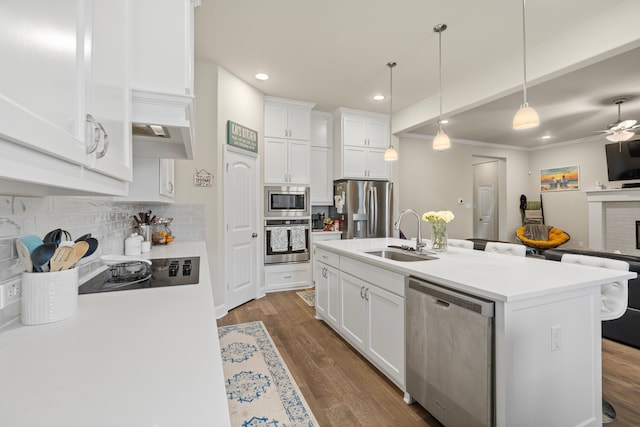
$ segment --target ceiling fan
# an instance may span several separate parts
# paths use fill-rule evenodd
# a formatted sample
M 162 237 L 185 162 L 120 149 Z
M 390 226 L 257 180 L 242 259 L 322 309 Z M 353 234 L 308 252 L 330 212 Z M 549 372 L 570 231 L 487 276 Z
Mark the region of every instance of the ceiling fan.
M 626 120 L 622 121 L 620 117 L 621 106 L 626 100 L 626 98 L 618 98 L 613 101 L 618 107 L 618 120 L 608 126 L 606 130 L 601 131 L 607 135 L 606 139 L 613 142 L 619 142 L 626 141 L 632 138 L 635 134 L 633 130 L 640 127 L 636 120 Z

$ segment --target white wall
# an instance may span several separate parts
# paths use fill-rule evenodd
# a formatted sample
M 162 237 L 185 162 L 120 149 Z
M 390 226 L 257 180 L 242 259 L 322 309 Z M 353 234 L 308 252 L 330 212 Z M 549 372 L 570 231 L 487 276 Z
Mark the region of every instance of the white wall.
M 224 292 L 220 293 L 217 289 L 219 282 L 216 261 L 219 257 L 218 246 L 218 233 L 214 232 L 216 225 L 216 214 L 218 202 L 220 175 L 217 165 L 217 126 L 218 68 L 216 64 L 196 61 L 195 65 L 196 125 L 194 160 L 176 160 L 175 165 L 175 204 L 181 204 L 196 203 L 204 205 L 205 234 L 200 238 L 205 241 L 208 253 L 208 260 L 211 272 L 211 281 L 216 305 L 224 303 Z M 204 169 L 214 175 L 214 187 L 193 187 L 193 176 L 196 171 Z
M 567 191 L 543 192 L 543 201 L 544 215 L 546 224 L 565 230 L 571 236 L 571 240 L 564 246 L 568 248 L 589 248 L 587 204 L 585 190 L 594 189 L 597 180 L 611 188 L 621 187 L 621 182 L 608 182 L 606 161 L 604 145 L 610 143 L 603 138 L 597 140 L 564 145 L 551 149 L 543 149 L 530 152 L 530 166 L 532 173 L 532 179 L 527 196 L 531 195 L 530 200 L 535 200 L 540 193 L 539 178 L 540 169 L 574 165 L 578 165 L 580 172 L 580 191 Z
M 196 144 L 194 160 L 189 161 L 185 160 L 176 162 L 176 203 L 201 203 L 205 205 L 205 216 L 206 234 L 202 236 L 206 243 L 211 269 L 211 280 L 217 315 L 224 314 L 225 295 L 224 220 L 224 148 L 227 142 L 226 123 L 230 120 L 257 131 L 259 136 L 259 155 L 263 159 L 263 94 L 216 64 L 204 61 L 195 61 L 196 123 Z M 214 175 L 213 188 L 194 188 L 192 182 L 195 170 L 205 169 Z M 257 176 L 262 177 L 262 166 L 259 162 Z M 258 205 L 259 210 L 258 215 L 262 212 L 262 201 Z M 257 264 L 262 265 L 261 252 Z M 262 191 L 257 191 L 261 198 Z
M 519 209 L 519 197 L 529 189 L 529 153 L 524 151 L 460 144 L 452 140 L 452 149 L 441 152 L 431 150 L 431 140 L 413 137 L 403 137 L 400 141 L 400 157 L 395 169 L 397 173 L 396 185 L 400 210 L 411 208 L 421 214 L 430 210 L 451 210 L 456 217 L 448 226 L 448 237 L 453 238 L 469 238 L 473 236 L 473 163 L 477 162 L 477 156 L 504 159 L 506 166 L 505 190 L 506 194 L 504 216 L 500 221 L 500 240 L 515 241 L 515 231 L 521 224 L 521 217 Z M 407 219 L 401 226 L 408 238 L 416 236 L 415 220 Z M 429 238 L 430 234 L 427 223 L 423 223 L 423 237 Z M 465 203 L 461 206 L 456 202 L 460 197 Z
M 506 214 L 500 217 L 500 240 L 515 241 L 515 231 L 521 224 L 519 200 L 521 194 L 525 194 L 529 200 L 540 200 L 540 169 L 574 165 L 578 165 L 580 170 L 580 191 L 560 191 L 543 193 L 545 223 L 566 231 L 572 238 L 563 248 L 589 248 L 587 204 L 585 190 L 594 189 L 596 180 L 611 188 L 620 188 L 621 182 L 608 182 L 604 145 L 609 142 L 603 138 L 593 141 L 563 144 L 532 151 L 524 151 L 458 143 L 452 140 L 452 149 L 442 152 L 434 152 L 431 148 L 431 140 L 414 137 L 403 137 L 400 141 L 400 159 L 395 167 L 397 174 L 395 179 L 400 210 L 411 208 L 421 214 L 429 210 L 452 210 L 457 217 L 448 227 L 448 235 L 452 238 L 468 238 L 473 236 L 473 208 L 466 204 L 473 202 L 473 172 L 472 165 L 480 157 L 505 159 L 506 169 L 504 210 Z M 408 219 L 401 226 L 408 238 L 416 236 L 415 221 Z M 430 238 L 428 224 L 423 223 L 423 237 Z M 457 204 L 458 197 L 466 201 L 463 207 Z M 610 242 L 609 247 L 621 248 Z

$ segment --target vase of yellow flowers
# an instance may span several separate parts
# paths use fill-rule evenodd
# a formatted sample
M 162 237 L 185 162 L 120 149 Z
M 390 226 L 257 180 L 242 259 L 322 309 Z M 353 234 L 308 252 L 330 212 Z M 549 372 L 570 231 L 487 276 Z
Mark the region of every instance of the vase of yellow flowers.
M 447 252 L 447 224 L 455 218 L 454 214 L 450 211 L 430 211 L 423 214 L 422 219 L 423 221 L 431 223 L 432 227 L 432 233 L 431 238 L 432 246 L 432 250 L 439 252 Z

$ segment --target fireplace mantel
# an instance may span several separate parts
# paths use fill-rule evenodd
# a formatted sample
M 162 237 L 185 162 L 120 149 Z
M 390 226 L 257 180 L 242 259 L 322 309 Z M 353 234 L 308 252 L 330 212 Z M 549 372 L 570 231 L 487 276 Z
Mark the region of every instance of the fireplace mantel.
M 604 207 L 604 203 L 617 202 L 640 202 L 640 188 L 620 188 L 616 189 L 591 190 L 585 191 L 587 197 L 588 209 L 589 237 L 589 248 L 596 250 L 605 250 L 604 244 L 605 240 Z

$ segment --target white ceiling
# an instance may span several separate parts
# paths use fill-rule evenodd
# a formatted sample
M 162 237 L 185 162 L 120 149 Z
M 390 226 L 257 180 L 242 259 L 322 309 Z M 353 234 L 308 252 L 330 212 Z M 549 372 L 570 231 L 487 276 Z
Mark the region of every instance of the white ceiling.
M 389 101 L 372 101 L 373 94 L 389 92 L 389 60 L 399 63 L 393 73 L 393 114 L 419 111 L 423 102 L 436 106 L 402 128 L 393 130 L 432 135 L 436 132 L 438 88 L 438 38 L 432 27 L 445 22 L 449 28 L 442 34 L 443 100 L 444 113 L 450 121 L 445 130 L 453 138 L 532 148 L 545 144 L 589 138 L 616 120 L 617 110 L 612 100 L 623 95 L 629 100 L 622 106 L 622 118 L 640 119 L 640 26 L 637 19 L 640 3 L 635 0 L 528 0 L 527 5 L 528 101 L 540 114 L 541 126 L 532 130 L 513 132 L 510 121 L 522 101 L 522 3 L 514 0 L 479 1 L 475 0 L 322 0 L 202 0 L 202 5 L 196 9 L 195 58 L 216 63 L 267 95 L 316 102 L 316 110 L 329 111 L 342 107 L 389 113 Z M 477 96 L 467 89 L 461 96 L 459 89 L 478 80 L 479 90 L 493 75 L 496 92 Z M 272 79 L 262 82 L 252 77 L 258 72 L 267 72 Z M 563 64 L 562 59 L 578 57 L 580 65 Z M 553 136 L 546 143 L 539 138 L 545 134 Z M 452 107 L 447 106 L 447 95 L 455 100 Z

